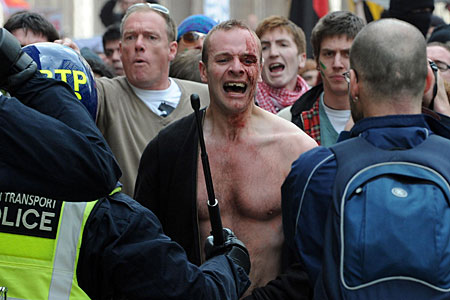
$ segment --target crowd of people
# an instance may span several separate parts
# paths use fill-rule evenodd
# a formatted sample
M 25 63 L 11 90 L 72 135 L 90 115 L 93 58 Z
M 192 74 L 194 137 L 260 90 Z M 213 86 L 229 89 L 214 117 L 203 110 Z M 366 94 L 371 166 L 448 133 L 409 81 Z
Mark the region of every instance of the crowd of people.
M 0 32 L 0 127 L 3 174 L 0 195 L 0 284 L 12 299 L 237 299 L 255 300 L 284 299 L 442 299 L 450 296 L 450 221 L 450 164 L 445 147 L 450 147 L 450 25 L 441 24 L 429 31 L 434 1 L 423 0 L 409 4 L 393 0 L 385 18 L 367 23 L 366 17 L 347 11 L 328 12 L 311 30 L 312 53 L 306 53 L 305 32 L 285 16 L 268 16 L 253 27 L 245 21 L 232 19 L 218 22 L 204 15 L 191 15 L 177 26 L 170 11 L 157 1 L 109 0 L 99 14 L 105 26 L 102 56 L 59 35 L 50 22 L 36 12 L 24 11 L 11 15 Z M 224 227 L 215 233 L 212 219 Z M 195 107 L 193 93 L 200 99 L 198 112 Z

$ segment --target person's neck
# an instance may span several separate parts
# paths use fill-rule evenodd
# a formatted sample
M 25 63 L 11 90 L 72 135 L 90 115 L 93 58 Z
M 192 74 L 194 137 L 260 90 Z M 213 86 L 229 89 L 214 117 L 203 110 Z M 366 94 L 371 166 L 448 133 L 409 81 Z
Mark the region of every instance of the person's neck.
M 297 85 L 297 77 L 296 75 L 294 79 L 293 79 L 287 84 L 283 88 L 287 90 L 292 92 L 293 91 L 296 89 Z
M 337 95 L 337 94 L 331 92 L 324 89 L 323 100 L 324 100 L 324 104 L 328 107 L 335 110 L 350 110 L 350 107 L 348 94 Z
M 252 102 L 246 110 L 238 113 L 233 114 L 224 112 L 217 107 L 210 105 L 206 111 L 205 127 L 215 136 L 231 141 L 235 142 L 239 140 L 246 133 L 250 127 L 250 123 L 254 105 Z
M 368 101 L 363 99 L 363 111 L 364 117 L 378 117 L 392 115 L 420 114 L 421 114 L 421 104 L 420 99 L 413 101 L 409 98 L 397 98 L 389 101 L 384 99 L 381 101 Z M 358 100 L 361 101 L 361 99 Z
M 136 88 L 143 90 L 165 90 L 169 88 L 171 84 L 171 82 L 169 78 L 167 77 L 168 78 L 156 84 L 151 85 L 145 84 L 141 84 L 135 85 L 130 82 L 130 84 Z

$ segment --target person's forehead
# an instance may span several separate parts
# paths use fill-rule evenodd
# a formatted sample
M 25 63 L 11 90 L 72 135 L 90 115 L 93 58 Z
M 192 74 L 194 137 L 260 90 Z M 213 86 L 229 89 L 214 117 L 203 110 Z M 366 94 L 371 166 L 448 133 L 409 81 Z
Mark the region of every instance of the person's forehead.
M 445 59 L 445 62 L 450 63 L 450 52 L 446 49 L 440 46 L 435 45 L 433 46 L 428 46 L 427 49 L 427 57 L 434 60 L 439 60 L 444 61 Z
M 285 28 L 280 26 L 269 30 L 266 30 L 261 36 L 261 43 L 262 43 L 274 38 L 274 40 L 289 40 L 293 42 L 294 41 L 294 37 L 292 33 Z
M 124 24 L 123 29 L 125 33 L 128 30 L 136 30 L 137 28 L 141 29 L 148 29 L 155 30 L 153 29 L 166 30 L 166 24 L 165 19 L 161 15 L 156 12 L 152 10 L 144 10 L 142 11 L 138 11 L 130 14 Z
M 39 33 L 34 33 L 33 31 L 29 30 L 25 30 L 21 28 L 15 30 L 13 30 L 12 33 L 16 38 L 21 39 L 25 39 L 37 42 L 48 42 L 48 40 L 43 34 Z
M 350 49 L 351 46 L 354 38 L 350 38 L 346 35 L 334 35 L 332 36 L 327 36 L 322 39 L 320 49 L 328 49 L 337 50 Z
M 216 55 L 221 54 L 250 54 L 259 55 L 259 49 L 258 45 L 259 41 L 246 29 L 235 28 L 227 31 L 223 30 L 216 30 L 210 38 L 210 54 Z
M 119 47 L 120 39 L 116 39 L 118 40 L 110 40 L 105 42 L 105 47 L 108 48 L 114 48 Z

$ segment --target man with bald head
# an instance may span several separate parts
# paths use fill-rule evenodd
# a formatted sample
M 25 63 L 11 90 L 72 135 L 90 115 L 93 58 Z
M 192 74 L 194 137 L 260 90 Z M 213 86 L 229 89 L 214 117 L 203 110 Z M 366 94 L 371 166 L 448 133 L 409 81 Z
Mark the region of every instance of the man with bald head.
M 422 97 L 433 76 L 427 69 L 426 44 L 422 34 L 410 24 L 395 19 L 384 19 L 369 24 L 356 36 L 350 51 L 350 69 L 345 75 L 349 88 L 349 100 L 355 125 L 345 136 L 341 134 L 341 142 L 329 148 L 319 147 L 301 155 L 294 163 L 291 171 L 282 187 L 282 205 L 284 233 L 288 246 L 297 253 L 304 264 L 314 289 L 314 296 L 318 299 L 432 299 L 438 296 L 445 298 L 450 281 L 437 270 L 450 270 L 450 264 L 441 257 L 448 257 L 450 250 L 447 242 L 440 244 L 441 239 L 446 241 L 450 238 L 446 221 L 450 209 L 446 201 L 442 201 L 442 208 L 436 205 L 440 189 L 430 190 L 424 197 L 415 185 L 423 183 L 414 176 L 405 176 L 406 167 L 399 168 L 398 175 L 393 175 L 385 183 L 399 183 L 388 188 L 388 184 L 380 184 L 375 187 L 364 181 L 353 188 L 349 185 L 367 168 L 381 165 L 397 166 L 406 161 L 408 165 L 420 165 L 423 169 L 432 170 L 438 174 L 447 187 L 450 180 L 448 154 L 441 150 L 450 148 L 450 131 L 436 120 L 421 113 Z M 411 217 L 411 212 L 416 212 L 415 217 Z

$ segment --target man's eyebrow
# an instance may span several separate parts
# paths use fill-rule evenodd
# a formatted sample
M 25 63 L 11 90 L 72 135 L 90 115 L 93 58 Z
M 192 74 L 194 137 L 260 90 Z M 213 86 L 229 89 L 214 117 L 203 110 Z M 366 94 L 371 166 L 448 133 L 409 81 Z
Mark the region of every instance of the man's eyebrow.
M 279 38 L 281 39 L 276 39 L 275 42 L 278 42 L 289 41 L 288 39 L 284 38 Z M 270 41 L 266 40 L 261 40 L 261 43 L 270 43 Z
M 216 52 L 213 56 L 215 57 L 222 56 L 227 56 L 232 55 L 230 53 L 226 52 L 219 52 L 217 54 Z
M 337 49 L 333 48 L 334 49 L 330 48 L 321 48 L 321 51 L 329 51 L 333 52 L 342 51 L 350 51 L 350 48 L 346 48 L 340 49 L 342 48 Z

